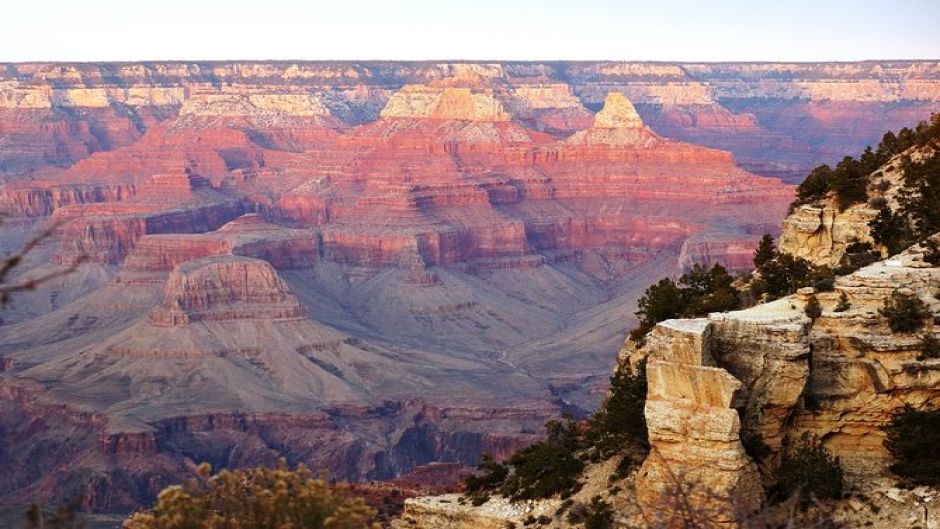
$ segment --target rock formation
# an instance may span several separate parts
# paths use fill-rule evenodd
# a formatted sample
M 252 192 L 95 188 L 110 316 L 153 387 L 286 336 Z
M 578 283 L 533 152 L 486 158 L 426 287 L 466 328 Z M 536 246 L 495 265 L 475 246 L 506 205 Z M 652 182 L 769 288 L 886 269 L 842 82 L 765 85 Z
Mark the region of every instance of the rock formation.
M 648 512 L 656 512 L 671 503 L 671 495 L 675 494 L 677 481 L 695 483 L 703 492 L 691 500 L 703 504 L 704 509 L 722 511 L 721 506 L 707 505 L 728 498 L 735 498 L 745 510 L 756 509 L 762 504 L 763 494 L 759 473 L 741 443 L 741 425 L 736 406 L 742 383 L 727 371 L 717 366 L 710 349 L 714 347 L 712 327 L 707 320 L 666 320 L 653 330 L 646 346 L 648 390 L 645 412 L 651 451 L 636 477 L 636 495 L 641 508 Z M 732 522 L 728 517 L 732 511 L 730 503 L 716 521 Z
M 797 206 L 784 222 L 780 242 L 781 250 L 808 260 L 815 264 L 834 267 L 839 264 L 851 243 L 867 243 L 877 247 L 872 237 L 869 224 L 878 214 L 880 202 L 894 210 L 898 209 L 899 194 L 903 181 L 903 158 L 908 155 L 912 161 L 918 162 L 933 152 L 928 148 L 918 148 L 910 152 L 898 155 L 869 176 L 866 193 L 869 200 L 861 204 L 854 204 L 844 209 L 840 208 L 835 197 L 830 194 L 822 199 Z M 883 255 L 887 254 L 887 248 L 877 248 Z
M 288 287 L 277 275 L 273 267 L 263 261 L 246 258 L 209 257 L 187 262 L 176 267 L 167 282 L 162 304 L 150 313 L 150 321 L 159 325 L 184 325 L 198 321 L 223 321 L 260 317 L 277 320 L 303 318 L 306 314 L 305 308 L 289 291 Z
M 643 123 L 640 117 L 637 113 L 633 105 L 622 93 L 616 92 L 611 92 L 606 98 L 603 109 L 595 116 L 593 127 L 598 128 L 639 128 L 643 127 Z
M 647 124 L 664 137 L 732 151 L 745 168 L 796 179 L 817 163 L 831 161 L 876 142 L 884 131 L 906 126 L 938 110 L 937 88 L 938 68 L 936 62 L 912 62 L 832 64 L 765 64 L 527 63 L 495 64 L 435 63 L 270 63 L 24 64 L 3 65 L 0 81 L 0 113 L 7 146 L 0 173 L 12 179 L 49 165 L 65 166 L 94 153 L 127 145 L 151 127 L 175 115 L 183 105 L 198 106 L 194 101 L 218 94 L 220 100 L 231 100 L 231 93 L 271 101 L 279 107 L 306 108 L 319 115 L 321 104 L 350 124 L 375 120 L 392 93 L 406 85 L 419 85 L 451 77 L 465 86 L 471 82 L 508 83 L 506 94 L 499 93 L 504 110 L 546 132 L 559 133 L 585 128 L 591 116 L 578 107 L 598 108 L 610 92 L 624 92 Z

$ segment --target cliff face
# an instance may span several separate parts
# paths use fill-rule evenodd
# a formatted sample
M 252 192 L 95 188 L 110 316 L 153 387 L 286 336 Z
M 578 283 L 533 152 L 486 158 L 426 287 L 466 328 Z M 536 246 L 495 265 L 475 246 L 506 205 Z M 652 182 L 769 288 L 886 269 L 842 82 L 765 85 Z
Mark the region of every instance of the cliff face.
M 718 497 L 736 495 L 745 509 L 756 509 L 763 501 L 763 491 L 756 466 L 747 455 L 741 442 L 741 422 L 735 407 L 741 396 L 742 382 L 716 364 L 711 351 L 717 345 L 713 328 L 707 320 L 672 320 L 660 324 L 652 333 L 646 347 L 648 388 L 645 412 L 651 451 L 637 474 L 636 483 L 637 502 L 648 512 L 654 512 L 668 504 L 677 475 L 711 490 Z M 711 502 L 705 493 L 695 501 Z
M 940 306 L 933 294 L 940 285 L 940 269 L 923 262 L 920 248 L 916 248 L 838 279 L 834 291 L 815 294 L 822 304 L 823 314 L 811 323 L 802 310 L 812 290 L 742 311 L 714 315 L 702 320 L 676 320 L 659 324 L 640 353 L 649 358 L 650 386 L 646 415 L 653 447 L 662 452 L 659 430 L 675 428 L 674 415 L 661 412 L 662 400 L 673 406 L 704 405 L 701 391 L 729 388 L 719 404 L 741 410 L 741 431 L 758 435 L 777 454 L 782 440 L 809 431 L 842 461 L 851 486 L 864 486 L 885 476 L 890 457 L 885 448 L 883 428 L 905 405 L 926 409 L 940 404 L 940 379 L 936 375 L 936 361 L 918 359 L 920 335 L 893 333 L 878 311 L 901 284 L 923 300 L 934 314 L 940 313 Z M 704 456 L 700 453 L 714 443 L 711 431 L 721 421 L 705 421 L 673 439 L 679 446 L 670 462 L 674 471 L 687 472 L 720 493 L 728 490 L 718 472 L 696 473 Z M 659 459 L 651 455 L 636 481 L 641 495 L 661 489 L 662 485 L 648 475 Z M 704 373 L 721 372 L 707 380 L 674 366 L 676 362 L 687 360 L 692 343 L 692 365 Z M 735 480 L 754 480 L 756 475 L 744 465 L 729 471 Z M 851 308 L 837 312 L 833 311 L 842 292 L 850 298 Z M 930 321 L 924 332 L 936 335 L 940 329 Z M 739 439 L 737 427 L 730 430 L 733 441 Z M 739 457 L 750 460 L 738 446 Z M 736 425 L 737 413 L 730 410 Z
M 940 270 L 926 259 L 927 246 L 922 244 L 836 279 L 834 290 L 825 293 L 803 288 L 798 294 L 740 311 L 710 315 L 707 319 L 666 321 L 656 326 L 642 349 L 624 351 L 631 363 L 644 356 L 649 361 L 650 383 L 646 413 L 653 451 L 637 478 L 639 499 L 663 490 L 666 486 L 647 474 L 661 461 L 658 431 L 675 423 L 659 411 L 663 397 L 657 387 L 670 388 L 672 406 L 702 401 L 701 388 L 721 389 L 722 383 L 696 383 L 672 366 L 677 362 L 690 362 L 701 369 L 719 369 L 736 383 L 732 406 L 740 412 L 740 439 L 760 439 L 770 451 L 760 460 L 764 482 L 773 482 L 772 471 L 784 443 L 808 432 L 843 462 L 848 488 L 875 497 L 875 504 L 888 504 L 916 520 L 914 498 L 891 490 L 890 455 L 884 445 L 884 428 L 906 405 L 918 409 L 935 408 L 940 400 L 940 379 L 936 375 L 936 361 L 923 354 L 922 335 L 937 336 L 940 307 L 936 296 Z M 896 210 L 905 176 L 904 158 L 918 160 L 933 155 L 933 146 L 914 147 L 897 156 L 868 177 L 868 202 L 840 209 L 832 194 L 807 205 L 801 205 L 784 221 L 780 250 L 800 256 L 815 264 L 837 267 L 852 243 L 873 243 L 869 222 L 878 214 L 874 199 Z M 689 456 L 710 446 L 709 427 L 701 426 L 699 431 L 680 436 L 678 456 L 668 461 L 673 469 L 723 495 L 729 490 L 720 473 L 697 473 L 701 456 Z M 880 311 L 899 289 L 923 302 L 934 318 L 926 318 L 919 332 L 893 331 Z M 869 526 L 892 526 L 892 516 L 848 512 L 847 519 L 859 516 Z M 803 309 L 812 297 L 821 302 L 821 315 L 811 320 Z M 733 479 L 754 481 L 753 471 L 742 468 L 733 470 Z
M 808 260 L 815 264 L 833 267 L 837 266 L 845 254 L 848 246 L 854 243 L 873 243 L 870 233 L 869 224 L 877 215 L 877 210 L 867 205 L 855 205 L 843 211 L 835 204 L 828 201 L 822 204 L 800 205 L 785 221 L 779 244 L 781 250 Z

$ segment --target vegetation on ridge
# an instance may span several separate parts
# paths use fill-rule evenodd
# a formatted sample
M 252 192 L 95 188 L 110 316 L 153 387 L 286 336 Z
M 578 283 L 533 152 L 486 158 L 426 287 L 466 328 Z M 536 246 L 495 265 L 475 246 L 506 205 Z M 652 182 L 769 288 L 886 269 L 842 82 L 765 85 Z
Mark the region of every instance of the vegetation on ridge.
M 667 319 L 680 318 L 700 317 L 712 312 L 728 311 L 739 307 L 741 301 L 739 292 L 733 285 L 734 279 L 721 264 L 717 263 L 710 268 L 697 264 L 688 272 L 675 281 L 669 278 L 664 278 L 648 288 L 638 302 L 638 309 L 635 313 L 639 320 L 639 326 L 630 333 L 630 339 L 641 345 L 645 336 L 658 323 Z
M 925 303 L 914 294 L 895 290 L 889 298 L 885 300 L 884 305 L 878 312 L 887 319 L 890 329 L 896 333 L 911 333 L 924 327 L 925 320 L 932 315 Z
M 929 120 L 920 122 L 914 129 L 903 128 L 896 134 L 888 131 L 875 149 L 867 147 L 858 159 L 847 156 L 833 168 L 825 164 L 814 168 L 799 186 L 796 199 L 791 206 L 791 210 L 800 205 L 815 202 L 832 195 L 841 210 L 868 201 L 870 206 L 878 210 L 877 216 L 869 224 L 873 240 L 888 250 L 889 254 L 896 254 L 940 231 L 940 194 L 940 154 L 936 150 L 924 159 L 914 161 L 907 151 L 913 147 L 922 147 L 940 142 L 940 114 L 934 114 Z M 900 170 L 904 174 L 895 209 L 884 197 L 868 198 L 872 175 L 877 177 L 879 168 L 901 153 Z M 878 254 L 862 242 L 846 251 L 845 273 L 877 260 Z M 887 180 L 881 180 L 882 192 L 891 185 Z
M 858 159 L 847 156 L 833 168 L 828 165 L 821 165 L 813 169 L 797 190 L 797 197 L 791 208 L 822 199 L 831 193 L 835 198 L 841 210 L 853 205 L 867 201 L 867 189 L 870 175 L 894 156 L 903 152 L 912 147 L 925 145 L 940 138 L 940 114 L 934 114 L 930 120 L 921 122 L 913 129 L 904 127 L 896 134 L 889 132 L 885 134 L 875 150 L 868 146 Z
M 890 254 L 897 253 L 914 244 L 923 241 L 940 230 L 940 210 L 937 206 L 940 202 L 940 152 L 934 151 L 931 155 L 917 162 L 906 156 L 901 160 L 901 169 L 904 175 L 901 188 L 898 194 L 898 209 L 894 210 L 887 203 L 880 205 L 878 216 L 870 222 L 873 240 L 889 249 Z
M 806 260 L 788 253 L 779 251 L 773 247 L 773 239 L 769 235 L 765 235 L 755 255 L 755 272 L 752 277 L 750 287 L 752 294 L 759 299 L 770 300 L 779 298 L 793 293 L 801 288 L 811 286 L 820 291 L 827 291 L 832 289 L 834 283 L 835 273 L 826 266 L 816 266 Z M 770 246 L 770 251 L 764 249 L 765 244 Z
M 638 302 L 637 316 L 640 323 L 628 336 L 638 346 L 643 344 L 646 335 L 659 323 L 668 319 L 702 317 L 714 312 L 721 312 L 743 308 L 746 303 L 734 280 L 722 265 L 716 264 L 709 268 L 698 264 L 676 281 L 666 277 L 648 288 Z M 775 299 L 791 294 L 804 287 L 811 286 L 820 291 L 832 290 L 836 273 L 828 267 L 814 265 L 806 260 L 778 250 L 771 235 L 767 234 L 762 238 L 754 255 L 754 272 L 747 280 L 748 289 L 754 298 L 766 301 Z M 861 265 L 874 262 L 870 256 L 861 256 L 871 248 L 859 244 L 858 257 L 839 269 L 839 273 L 848 273 Z
M 225 528 L 248 529 L 278 528 L 307 529 L 356 529 L 379 528 L 373 521 L 375 513 L 367 507 L 362 499 L 351 497 L 343 486 L 332 486 L 323 479 L 312 477 L 308 469 L 302 465 L 291 471 L 283 459 L 275 469 L 260 468 L 230 471 L 224 470 L 213 476 L 209 476 L 210 468 L 206 463 L 199 467 L 199 477 L 182 486 L 172 486 L 161 492 L 154 508 L 135 513 L 124 524 L 124 529 L 220 529 Z

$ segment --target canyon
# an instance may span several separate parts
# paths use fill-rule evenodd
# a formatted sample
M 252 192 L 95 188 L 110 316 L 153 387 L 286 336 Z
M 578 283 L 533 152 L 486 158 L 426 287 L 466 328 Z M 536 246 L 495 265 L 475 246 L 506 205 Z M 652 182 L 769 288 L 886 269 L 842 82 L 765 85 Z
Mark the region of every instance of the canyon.
M 0 502 L 23 502 L 38 496 L 53 501 L 80 494 L 89 509 L 122 512 L 138 507 L 203 460 L 217 467 L 272 463 L 282 456 L 351 480 L 390 479 L 438 461 L 474 465 L 483 453 L 506 455 L 538 438 L 545 420 L 566 412 L 584 414 L 597 406 L 640 293 L 649 283 L 702 262 L 745 271 L 760 235 L 779 232 L 797 181 L 809 168 L 876 142 L 885 130 L 910 125 L 940 109 L 940 65 L 930 62 L 835 64 L 487 63 L 232 63 L 8 64 L 0 69 L 0 251 L 12 251 L 43 229 L 52 230 L 18 267 L 15 281 L 74 265 L 77 271 L 15 296 L 3 311 L 0 335 L 0 462 L 13 471 L 0 484 Z

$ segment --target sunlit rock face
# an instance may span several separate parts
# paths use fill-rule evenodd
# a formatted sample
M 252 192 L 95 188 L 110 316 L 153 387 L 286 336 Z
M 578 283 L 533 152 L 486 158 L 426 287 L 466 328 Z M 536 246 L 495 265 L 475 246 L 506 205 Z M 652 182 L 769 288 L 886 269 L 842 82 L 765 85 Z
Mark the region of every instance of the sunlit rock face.
M 940 269 L 927 258 L 927 246 L 920 243 L 896 255 L 836 278 L 834 289 L 823 293 L 807 287 L 792 295 L 745 309 L 696 319 L 664 321 L 655 327 L 640 348 L 628 342 L 622 351 L 622 361 L 634 364 L 646 358 L 649 380 L 646 413 L 652 451 L 637 477 L 638 497 L 652 508 L 670 488 L 664 468 L 714 492 L 701 500 L 729 497 L 729 490 L 750 491 L 760 481 L 753 463 L 760 462 L 764 483 L 773 483 L 773 470 L 786 443 L 808 433 L 840 459 L 849 487 L 861 487 L 876 497 L 892 496 L 906 513 L 919 508 L 912 498 L 885 492 L 897 478 L 888 470 L 893 458 L 885 447 L 886 427 L 903 408 L 932 409 L 940 402 L 940 378 L 936 373 L 936 361 L 923 354 L 923 336 L 938 335 Z M 831 196 L 799 207 L 784 220 L 781 247 L 819 265 L 837 265 L 851 242 L 872 242 L 868 221 L 872 207 L 865 203 L 840 210 Z M 892 330 L 882 310 L 898 291 L 919 298 L 928 312 L 916 333 Z M 897 156 L 875 172 L 869 194 L 895 204 L 904 175 Z M 684 418 L 680 410 L 696 406 L 696 418 L 716 414 L 709 407 L 728 413 L 728 422 Z M 761 455 L 744 453 L 737 445 L 743 439 L 761 439 L 768 451 Z M 917 158 L 933 154 L 933 146 L 915 147 L 903 154 Z M 819 302 L 822 314 L 811 320 L 805 309 L 812 298 Z M 845 518 L 876 523 L 862 513 L 847 513 Z M 888 527 L 895 521 L 879 518 L 878 525 Z M 707 473 L 702 472 L 702 461 L 709 461 Z
M 160 484 L 178 481 L 190 459 L 237 466 L 286 456 L 352 479 L 387 478 L 438 459 L 472 465 L 485 452 L 504 454 L 534 438 L 544 420 L 564 410 L 587 411 L 597 404 L 638 295 L 650 282 L 696 263 L 722 262 L 735 270 L 747 269 L 754 242 L 784 216 L 793 187 L 752 171 L 786 175 L 827 158 L 831 145 L 820 139 L 835 131 L 841 145 L 862 141 L 937 105 L 929 90 L 939 75 L 930 63 L 905 63 L 884 71 L 823 65 L 740 66 L 615 64 L 311 63 L 152 63 L 111 65 L 16 64 L 0 69 L 0 206 L 5 214 L 0 245 L 11 250 L 33 228 L 55 228 L 23 269 L 37 274 L 80 262 L 77 272 L 13 299 L 0 327 L 3 394 L 18 407 L 0 420 L 13 424 L 59 410 L 49 429 L 16 435 L 16 453 L 90 413 L 97 418 L 71 452 L 49 452 L 47 469 L 83 455 L 88 463 L 59 481 L 97 476 L 91 507 L 124 509 L 152 499 Z M 0 490 L 2 498 L 63 495 L 53 477 L 16 464 L 16 488 Z M 869 110 L 888 104 L 884 90 L 859 95 L 890 75 L 907 86 L 879 119 Z M 797 132 L 792 117 L 826 111 L 838 98 L 840 111 Z M 851 108 L 866 112 L 865 127 L 849 127 Z M 776 411 L 764 422 L 742 422 L 740 428 L 772 429 Z M 842 94 L 820 91 L 823 81 L 844 87 Z M 728 422 L 726 446 L 736 447 Z

